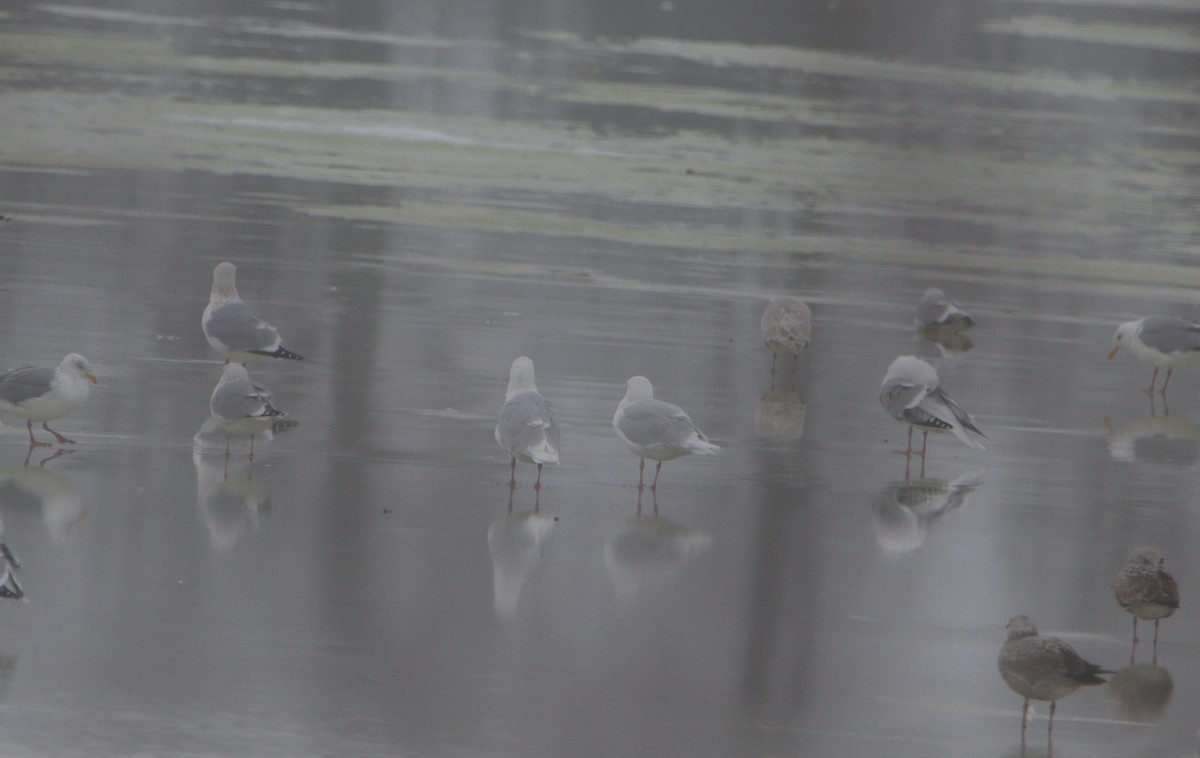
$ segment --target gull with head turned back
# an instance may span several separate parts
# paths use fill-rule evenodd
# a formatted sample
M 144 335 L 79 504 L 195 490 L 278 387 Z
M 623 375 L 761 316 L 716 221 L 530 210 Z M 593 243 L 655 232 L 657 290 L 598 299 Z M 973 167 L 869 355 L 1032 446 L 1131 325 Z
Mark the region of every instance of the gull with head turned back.
M 226 361 L 245 363 L 251 360 L 263 358 L 277 358 L 302 360 L 301 356 L 283 347 L 277 330 L 246 305 L 239 296 L 235 285 L 236 267 L 230 262 L 221 262 L 214 270 L 210 300 L 202 315 L 202 328 L 209 343 L 216 350 L 226 356 Z
M 652 383 L 644 376 L 634 376 L 627 381 L 627 390 L 613 417 L 613 426 L 617 435 L 633 453 L 641 459 L 639 469 L 639 491 L 643 488 L 645 458 L 657 460 L 654 481 L 649 487 L 654 492 L 663 462 L 694 453 L 704 455 L 717 453 L 721 448 L 710 442 L 680 407 L 654 398 Z
M 918 328 L 930 330 L 964 331 L 975 326 L 975 322 L 971 315 L 957 303 L 949 299 L 941 289 L 935 287 L 927 289 L 915 313 L 914 322 Z
M 557 415 L 554 409 L 536 388 L 534 366 L 530 358 L 522 356 L 515 359 L 511 365 L 508 388 L 495 431 L 496 442 L 511 456 L 510 477 L 510 488 L 516 488 L 515 469 L 518 461 L 537 465 L 537 479 L 533 488 L 540 491 L 540 476 L 543 464 L 558 464 L 560 432 Z
M 950 433 L 970 447 L 981 450 L 985 447 L 980 440 L 986 438 L 971 415 L 961 408 L 940 388 L 938 375 L 933 367 L 925 361 L 910 355 L 897 357 L 889 367 L 881 386 L 880 405 L 896 420 L 909 426 L 907 450 L 902 453 L 912 456 L 912 430 L 918 427 L 923 433 L 923 446 L 918 455 L 925 457 L 928 432 Z

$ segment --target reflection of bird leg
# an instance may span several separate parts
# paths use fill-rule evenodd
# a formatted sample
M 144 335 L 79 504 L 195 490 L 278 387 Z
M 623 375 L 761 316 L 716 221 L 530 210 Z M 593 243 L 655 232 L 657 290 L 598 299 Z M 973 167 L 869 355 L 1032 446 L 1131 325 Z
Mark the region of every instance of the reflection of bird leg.
M 925 475 L 925 461 L 924 450 L 921 456 L 920 478 L 924 479 Z
M 510 486 L 509 496 L 507 506 L 507 514 L 511 517 L 513 506 L 513 496 L 515 488 Z
M 655 470 L 655 476 L 653 481 L 650 487 L 651 492 L 655 494 L 656 490 L 657 480 L 662 467 L 662 461 L 658 461 Z
M 656 491 L 652 490 L 652 496 L 653 510 L 654 516 L 656 519 L 659 515 L 657 500 Z
M 52 443 L 38 441 L 33 437 L 32 426 L 32 421 L 27 419 L 27 429 L 29 434 L 30 444 L 31 447 L 52 447 Z
M 798 353 L 793 356 L 793 362 L 791 376 L 793 389 L 794 389 L 798 363 Z
M 224 455 L 225 459 L 228 460 L 231 454 L 230 451 L 230 447 L 232 432 L 227 432 L 227 442 Z
M 55 453 L 39 462 L 39 467 L 44 467 L 46 463 L 65 455 L 73 453 L 76 451 L 63 448 L 59 448 Z
M 49 428 L 46 422 L 43 422 L 42 427 L 54 436 L 59 444 L 75 444 L 75 441 L 65 437 L 57 432 Z
M 642 490 L 639 486 L 637 501 L 636 506 L 636 517 L 639 521 L 641 519 L 642 507 Z
M 535 502 L 534 513 L 536 514 L 540 512 L 540 487 L 535 490 Z
M 643 480 L 644 474 L 645 459 L 641 457 L 639 464 L 639 481 L 638 486 L 639 494 L 644 488 Z
M 253 462 L 255 457 L 254 454 L 254 444 L 255 434 L 251 432 L 250 437 L 250 450 L 248 458 L 249 462 Z
M 776 368 L 777 354 L 772 350 L 772 361 L 770 370 L 770 374 L 772 378 L 772 388 L 774 385 L 774 379 Z
M 1152 648 L 1152 666 L 1157 666 L 1157 630 L 1158 620 L 1156 620 L 1156 631 Z
M 543 463 L 537 463 L 537 476 L 536 481 L 534 486 L 535 492 L 540 492 L 540 477 L 542 470 Z
M 1152 381 L 1150 387 L 1146 390 L 1143 391 L 1152 396 L 1154 395 L 1156 381 L 1159 370 L 1159 368 L 1155 366 L 1154 372 L 1152 376 Z
M 1166 393 L 1169 382 L 1173 372 L 1173 368 L 1168 368 L 1166 379 L 1163 385 L 1158 392 L 1163 396 L 1165 402 Z

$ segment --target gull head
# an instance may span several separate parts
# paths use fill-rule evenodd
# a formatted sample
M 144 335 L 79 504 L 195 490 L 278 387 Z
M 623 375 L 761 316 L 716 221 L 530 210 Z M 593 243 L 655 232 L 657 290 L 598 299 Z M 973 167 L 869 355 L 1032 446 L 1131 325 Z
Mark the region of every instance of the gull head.
M 236 273 L 236 267 L 231 262 L 221 262 L 215 268 L 213 274 L 213 285 L 212 294 L 215 299 L 226 300 L 236 298 L 237 294 L 235 283 Z
M 1019 615 L 1011 618 L 1007 625 L 1008 641 L 1012 641 L 1026 637 L 1038 635 L 1038 631 L 1034 623 L 1028 616 L 1023 615 Z
M 1131 321 L 1120 324 L 1115 333 L 1112 347 L 1108 354 L 1110 360 L 1115 356 L 1121 347 L 1127 346 L 1132 343 L 1140 323 L 1139 321 Z
M 531 390 L 536 391 L 534 364 L 530 358 L 522 356 L 514 360 L 511 366 L 509 382 L 506 394 L 506 399 L 510 399 L 517 393 Z
M 625 396 L 619 405 L 619 408 L 642 399 L 653 399 L 653 388 L 651 382 L 643 376 L 633 376 L 627 382 L 627 387 Z
M 1157 567 L 1162 565 L 1165 561 L 1155 548 L 1146 546 L 1136 549 L 1128 558 L 1127 563 L 1133 565 L 1137 565 L 1149 567 Z
M 233 381 L 242 380 L 249 380 L 248 372 L 243 364 L 231 362 L 224 366 L 222 375 L 217 384 L 218 388 Z
M 91 370 L 90 364 L 86 358 L 79 354 L 75 353 L 71 353 L 66 356 L 60 364 L 59 368 L 64 371 L 88 380 L 94 384 L 98 384 L 98 380 Z

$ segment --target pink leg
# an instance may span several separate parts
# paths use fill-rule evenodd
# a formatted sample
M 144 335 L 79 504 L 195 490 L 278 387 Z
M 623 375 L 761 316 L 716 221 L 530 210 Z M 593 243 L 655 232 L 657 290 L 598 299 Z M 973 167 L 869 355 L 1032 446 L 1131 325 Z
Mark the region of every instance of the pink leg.
M 657 480 L 662 467 L 662 461 L 659 461 L 656 466 L 654 479 L 650 489 L 652 493 L 656 493 Z
M 1165 398 L 1166 390 L 1173 372 L 1173 368 L 1168 368 L 1166 379 L 1163 385 L 1160 390 L 1160 394 Z
M 32 427 L 32 421 L 27 419 L 27 429 L 29 434 L 30 444 L 31 447 L 52 447 L 51 443 L 37 441 L 33 436 Z
M 644 474 L 645 459 L 641 458 L 639 465 L 639 481 L 638 488 L 640 493 L 644 488 L 643 480 Z
M 43 422 L 42 427 L 48 432 L 54 435 L 59 444 L 75 444 L 75 441 L 67 438 L 49 428 L 46 422 Z
M 535 492 L 540 491 L 540 477 L 542 470 L 543 464 L 539 463 L 537 465 L 537 478 L 534 486 Z
M 1152 376 L 1152 381 L 1150 387 L 1145 391 L 1149 394 L 1153 395 L 1155 390 L 1155 386 L 1159 369 L 1158 367 L 1155 367 L 1154 372 Z

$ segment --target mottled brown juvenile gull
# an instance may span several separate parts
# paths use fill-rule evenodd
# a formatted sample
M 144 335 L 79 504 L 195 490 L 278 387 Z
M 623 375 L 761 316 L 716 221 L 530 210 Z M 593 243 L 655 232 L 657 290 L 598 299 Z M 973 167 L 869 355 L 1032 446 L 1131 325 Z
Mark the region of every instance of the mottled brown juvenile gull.
M 1151 385 L 1145 392 L 1153 394 L 1158 373 L 1161 368 L 1167 368 L 1167 375 L 1160 392 L 1164 397 L 1174 369 L 1200 364 L 1200 323 L 1173 316 L 1152 316 L 1120 324 L 1115 333 L 1112 347 L 1108 354 L 1110 361 L 1123 346 L 1135 357 L 1144 363 L 1154 366 Z
M 74 441 L 49 428 L 46 422 L 66 416 L 78 409 L 88 398 L 91 384 L 98 383 L 86 358 L 76 353 L 66 355 L 56 368 L 23 366 L 0 375 L 0 410 L 27 420 L 27 427 L 31 446 L 50 447 L 51 443 L 37 441 L 33 436 L 32 421 L 41 421 L 44 429 L 54 435 L 59 444 L 74 444 Z
M 949 432 L 970 447 L 982 450 L 984 446 L 980 439 L 987 439 L 976 424 L 972 416 L 957 405 L 939 386 L 938 376 L 934 368 L 924 361 L 910 355 L 897 357 L 890 366 L 881 386 L 880 405 L 896 420 L 909 425 L 907 455 L 912 456 L 912 429 L 919 428 L 923 433 L 923 445 L 919 455 L 925 457 L 928 432 Z
M 957 303 L 950 300 L 941 289 L 934 287 L 926 290 L 922 300 L 918 306 L 915 314 L 914 321 L 918 328 L 926 329 L 965 330 L 975 326 L 975 322 L 971 315 Z
M 641 459 L 639 467 L 639 490 L 643 488 L 645 458 L 657 460 L 654 480 L 650 488 L 654 492 L 663 462 L 694 453 L 705 455 L 717 453 L 721 448 L 710 442 L 680 407 L 654 398 L 652 383 L 644 376 L 634 376 L 627 381 L 627 390 L 613 417 L 613 426 L 617 435 L 635 455 Z
M 790 297 L 772 299 L 765 307 L 760 323 L 763 342 L 772 352 L 771 375 L 775 372 L 776 359 L 781 355 L 793 357 L 793 374 L 795 371 L 798 354 L 807 348 L 811 339 L 811 312 L 808 306 L 799 299 Z
M 511 456 L 510 487 L 515 487 L 515 469 L 517 461 L 537 465 L 537 478 L 534 487 L 540 490 L 540 476 L 543 464 L 558 464 L 560 431 L 556 412 L 548 401 L 538 392 L 535 382 L 534 364 L 530 358 L 522 356 L 514 360 L 511 366 L 508 388 L 495 431 L 496 442 Z
M 214 270 L 210 300 L 202 315 L 202 329 L 211 346 L 226 357 L 227 361 L 246 362 L 264 357 L 302 360 L 301 356 L 283 347 L 277 330 L 247 306 L 238 295 L 235 284 L 236 268 L 231 262 L 221 262 Z
M 1160 619 L 1170 617 L 1180 606 L 1180 594 L 1175 578 L 1164 569 L 1165 560 L 1153 547 L 1141 547 L 1131 553 L 1123 567 L 1119 571 L 1112 585 L 1112 589 L 1119 604 L 1133 616 L 1133 643 L 1137 642 L 1137 625 L 1139 620 L 1154 621 L 1155 627 L 1154 642 L 1156 646 Z
M 286 414 L 273 406 L 271 394 L 265 387 L 251 381 L 244 366 L 238 363 L 227 363 L 224 368 L 222 375 L 210 399 L 210 410 L 213 417 L 227 433 L 225 456 L 230 457 L 229 444 L 233 434 L 248 434 L 250 438 L 250 460 L 254 459 L 253 445 L 255 435 L 269 428 L 275 418 Z
M 1024 698 L 1022 714 L 1022 740 L 1025 734 L 1027 714 L 1030 700 L 1050 701 L 1049 732 L 1052 736 L 1053 720 L 1057 701 L 1071 694 L 1081 686 L 1099 685 L 1106 682 L 1098 675 L 1114 673 L 1081 658 L 1070 645 L 1056 638 L 1040 636 L 1031 618 L 1020 615 L 1012 618 L 1007 625 L 1008 635 L 998 658 L 998 667 L 1004 680 L 1012 690 Z

